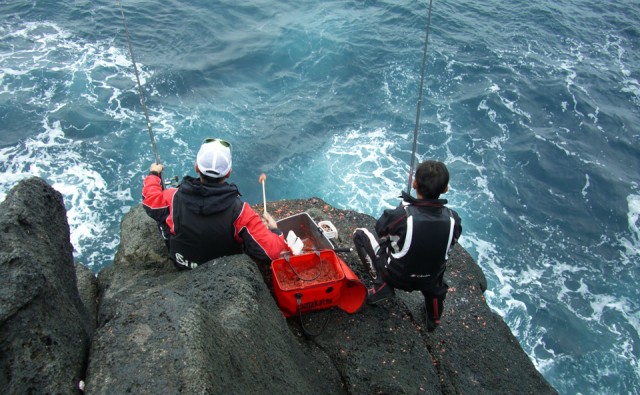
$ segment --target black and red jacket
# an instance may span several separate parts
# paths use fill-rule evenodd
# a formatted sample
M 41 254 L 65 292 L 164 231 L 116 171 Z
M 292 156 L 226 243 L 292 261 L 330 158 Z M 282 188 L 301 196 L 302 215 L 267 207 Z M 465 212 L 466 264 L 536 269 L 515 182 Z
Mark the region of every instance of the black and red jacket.
M 279 257 L 281 252 L 288 249 L 282 234 L 279 230 L 269 230 L 258 215 L 246 202 L 242 202 L 237 187 L 233 184 L 224 183 L 214 184 L 204 183 L 198 178 L 186 176 L 178 188 L 162 189 L 160 177 L 151 173 L 145 178 L 142 193 L 144 207 L 148 215 L 160 223 L 163 230 L 169 233 L 169 249 L 171 259 L 179 266 L 193 268 L 200 264 L 219 257 L 244 252 L 255 260 L 262 262 L 268 262 Z
M 450 248 L 455 245 L 462 232 L 461 220 L 456 212 L 446 207 L 447 199 L 415 199 L 404 191 L 402 195 L 403 200 L 397 208 L 385 211 L 376 224 L 375 230 L 379 237 L 386 237 L 388 241 L 380 247 L 388 247 L 388 257 L 383 278 L 396 288 L 408 290 L 426 289 L 435 295 L 446 291 L 446 286 L 443 282 L 443 277 Z

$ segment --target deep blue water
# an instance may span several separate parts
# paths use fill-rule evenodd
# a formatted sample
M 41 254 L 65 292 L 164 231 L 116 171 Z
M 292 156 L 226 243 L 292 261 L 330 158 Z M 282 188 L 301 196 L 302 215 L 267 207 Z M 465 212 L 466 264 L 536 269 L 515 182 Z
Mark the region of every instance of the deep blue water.
M 640 291 L 640 29 L 640 1 L 434 1 L 417 153 L 420 160 L 432 158 L 446 162 L 452 175 L 450 192 L 444 195 L 463 218 L 462 244 L 482 267 L 488 279 L 487 301 L 502 315 L 539 370 L 563 394 L 640 394 Z M 428 1 L 167 1 L 148 0 L 123 2 L 160 157 L 167 167 L 166 176 L 192 174 L 195 152 L 204 137 L 220 137 L 233 142 L 234 180 L 249 203 L 261 202 L 260 173 L 267 173 L 267 200 L 318 196 L 335 206 L 379 216 L 384 208 L 395 206 L 408 176 L 417 105 Z M 65 196 L 76 259 L 97 271 L 111 263 L 118 241 L 121 216 L 140 201 L 141 181 L 154 157 L 137 92 L 120 13 L 116 1 L 0 1 L 0 200 L 19 179 L 35 174 L 46 179 Z

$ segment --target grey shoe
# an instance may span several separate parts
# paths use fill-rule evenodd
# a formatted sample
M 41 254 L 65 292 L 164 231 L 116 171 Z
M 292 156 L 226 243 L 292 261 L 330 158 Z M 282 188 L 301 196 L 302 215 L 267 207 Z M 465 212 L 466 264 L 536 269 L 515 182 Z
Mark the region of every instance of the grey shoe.
M 395 292 L 394 288 L 390 286 L 385 282 L 381 284 L 377 284 L 372 288 L 368 289 L 367 302 L 369 304 L 377 304 L 391 297 L 395 296 Z
M 365 249 L 357 244 L 356 245 L 356 251 L 359 258 L 363 265 L 366 272 L 370 275 L 371 279 L 375 281 L 377 278 L 377 272 L 372 259 L 367 253 Z

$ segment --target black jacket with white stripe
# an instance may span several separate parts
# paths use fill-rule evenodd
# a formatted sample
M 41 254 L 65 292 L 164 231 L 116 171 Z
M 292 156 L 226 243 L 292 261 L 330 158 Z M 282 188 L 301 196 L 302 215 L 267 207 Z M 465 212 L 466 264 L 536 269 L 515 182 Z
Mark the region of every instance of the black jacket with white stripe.
M 415 290 L 424 290 L 431 294 L 438 295 L 446 292 L 447 287 L 443 280 L 449 251 L 456 243 L 462 232 L 461 219 L 455 211 L 446 207 L 447 199 L 416 199 L 403 191 L 401 204 L 395 209 L 385 210 L 376 224 L 375 229 L 379 237 L 388 239 L 381 247 L 387 247 L 387 255 L 386 270 L 381 276 L 394 287 L 408 291 Z

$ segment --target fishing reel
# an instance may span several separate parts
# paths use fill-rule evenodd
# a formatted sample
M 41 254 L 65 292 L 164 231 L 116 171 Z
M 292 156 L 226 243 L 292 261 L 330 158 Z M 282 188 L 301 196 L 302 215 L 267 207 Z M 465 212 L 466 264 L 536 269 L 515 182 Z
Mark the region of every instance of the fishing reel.
M 164 180 L 164 186 L 167 187 L 172 187 L 177 188 L 179 185 L 179 180 L 178 176 L 177 176 L 172 177 L 172 178 Z

